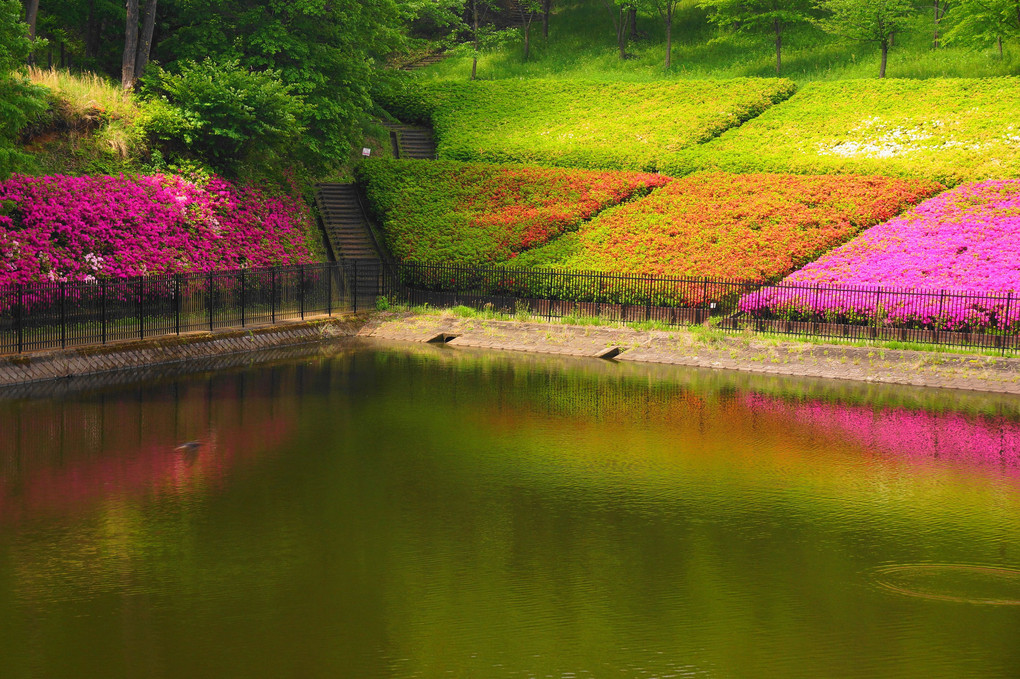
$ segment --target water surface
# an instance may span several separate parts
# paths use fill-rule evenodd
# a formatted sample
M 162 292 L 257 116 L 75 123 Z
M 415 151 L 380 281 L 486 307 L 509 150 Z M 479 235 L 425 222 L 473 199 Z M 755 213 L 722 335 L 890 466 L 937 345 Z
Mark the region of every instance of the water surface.
M 321 354 L 231 370 L 0 402 L 0 677 L 1015 677 L 1020 675 L 1020 593 L 1020 412 L 1013 398 L 466 351 L 443 347 L 368 347 L 351 343 Z

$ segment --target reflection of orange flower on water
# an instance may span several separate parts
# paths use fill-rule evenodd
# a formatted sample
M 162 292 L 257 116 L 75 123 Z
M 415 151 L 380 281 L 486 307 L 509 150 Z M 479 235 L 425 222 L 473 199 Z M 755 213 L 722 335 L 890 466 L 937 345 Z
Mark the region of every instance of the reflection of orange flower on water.
M 46 407 L 37 412 L 0 416 L 0 429 L 15 430 L 4 419 L 25 417 L 20 438 L 0 462 L 0 520 L 10 521 L 53 512 L 75 511 L 109 499 L 150 494 L 185 494 L 220 483 L 237 465 L 250 463 L 278 447 L 294 429 L 295 413 L 270 414 L 267 401 L 244 401 L 243 407 L 225 407 L 222 400 L 206 402 L 204 388 L 195 388 L 192 394 L 184 394 L 176 405 L 176 413 L 163 401 L 150 401 L 143 404 L 114 403 L 112 407 L 92 404 L 64 404 L 64 408 Z M 198 445 L 182 447 L 176 431 L 175 416 L 186 420 L 186 430 L 192 434 L 185 440 Z M 117 425 L 101 422 L 104 417 L 97 417 L 97 406 Z

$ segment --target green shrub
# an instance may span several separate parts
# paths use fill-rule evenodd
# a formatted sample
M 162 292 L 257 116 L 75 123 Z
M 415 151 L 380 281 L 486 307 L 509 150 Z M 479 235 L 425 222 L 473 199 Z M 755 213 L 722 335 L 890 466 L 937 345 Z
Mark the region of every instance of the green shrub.
M 950 186 L 967 180 L 1020 177 L 1020 127 L 1015 112 L 1020 103 L 1020 78 L 990 78 L 986 79 L 868 80 L 808 84 L 786 103 L 764 112 L 761 116 L 703 146 L 684 153 L 664 166 L 665 171 L 679 174 L 701 169 L 719 169 L 732 172 L 789 172 L 801 174 L 838 173 L 879 174 L 930 178 Z
M 682 150 L 707 142 L 794 94 L 794 83 L 778 79 L 736 79 L 732 80 L 641 84 L 546 80 L 474 82 L 465 83 L 408 81 L 379 100 L 394 115 L 411 119 L 430 118 L 436 130 L 439 157 L 447 159 L 504 163 L 532 163 L 571 167 L 624 169 L 654 171 Z
M 291 88 L 281 82 L 278 74 L 272 71 L 254 72 L 242 67 L 237 60 L 219 64 L 207 59 L 199 63 L 185 62 L 178 74 L 155 68 L 146 78 L 145 92 L 152 97 L 146 104 L 138 123 L 148 135 L 163 143 L 168 155 L 201 160 L 225 175 L 236 176 L 241 165 L 267 161 L 278 157 L 300 139 L 304 130 L 299 122 L 304 110 L 302 99 L 291 92 Z
M 504 261 L 573 229 L 600 211 L 669 182 L 670 178 L 660 175 L 626 172 L 577 170 L 432 161 L 373 159 L 358 165 L 358 180 L 366 186 L 369 205 L 383 227 L 385 244 L 397 259 L 407 261 L 482 264 Z

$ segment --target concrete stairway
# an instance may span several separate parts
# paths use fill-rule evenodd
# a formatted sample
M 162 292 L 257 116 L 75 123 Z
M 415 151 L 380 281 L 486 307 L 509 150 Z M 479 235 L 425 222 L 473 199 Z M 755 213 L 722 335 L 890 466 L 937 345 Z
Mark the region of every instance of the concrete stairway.
M 357 188 L 355 184 L 321 183 L 316 186 L 316 200 L 330 244 L 337 259 L 379 259 L 379 255 L 369 231 L 369 227 L 358 197 Z
M 435 54 L 431 54 L 408 64 L 402 67 L 402 70 L 408 71 L 412 71 L 427 67 L 443 60 L 447 56 L 443 53 L 437 53 Z
M 431 128 L 426 127 L 387 123 L 386 127 L 390 130 L 391 138 L 394 142 L 394 155 L 399 158 L 408 159 L 417 159 L 434 160 L 436 156 L 436 147 Z
M 321 183 L 316 185 L 315 198 L 331 248 L 336 259 L 349 263 L 356 261 L 359 308 L 363 308 L 367 304 L 373 304 L 379 292 L 383 266 L 382 258 L 362 207 L 356 184 Z

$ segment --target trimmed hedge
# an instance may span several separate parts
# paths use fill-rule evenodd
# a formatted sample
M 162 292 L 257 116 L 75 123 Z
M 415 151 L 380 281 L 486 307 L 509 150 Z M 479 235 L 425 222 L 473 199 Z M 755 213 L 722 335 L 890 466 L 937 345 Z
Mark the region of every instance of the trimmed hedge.
M 902 211 L 945 188 L 931 181 L 857 176 L 732 175 L 704 173 L 677 180 L 648 198 L 608 211 L 583 226 L 574 239 L 557 241 L 522 257 L 518 265 L 565 267 L 571 269 L 761 281 L 772 280 L 787 274 L 856 235 L 860 231 L 894 216 Z
M 795 93 L 795 85 L 786 79 L 745 79 L 648 83 L 615 83 L 539 80 L 517 81 L 433 82 L 397 81 L 378 95 L 381 104 L 392 114 L 409 123 L 429 118 L 435 127 L 440 159 L 502 163 L 531 163 L 557 166 L 655 171 L 682 150 L 702 144 L 756 116 Z
M 811 83 L 786 102 L 765 112 L 759 117 L 705 145 L 683 153 L 659 167 L 675 176 L 698 170 L 721 170 L 733 172 L 789 172 L 801 174 L 842 173 L 877 174 L 930 178 L 950 186 L 975 179 L 1020 177 L 1020 124 L 1015 113 L 1020 105 L 1020 78 L 909 80 L 871 80 Z
M 382 226 L 384 242 L 395 259 L 404 261 L 435 262 L 481 265 L 511 259 L 519 253 L 578 227 L 602 210 L 672 181 L 661 175 L 626 172 L 577 170 L 432 161 L 379 159 L 363 162 L 357 169 L 358 180 L 366 187 L 369 206 Z

